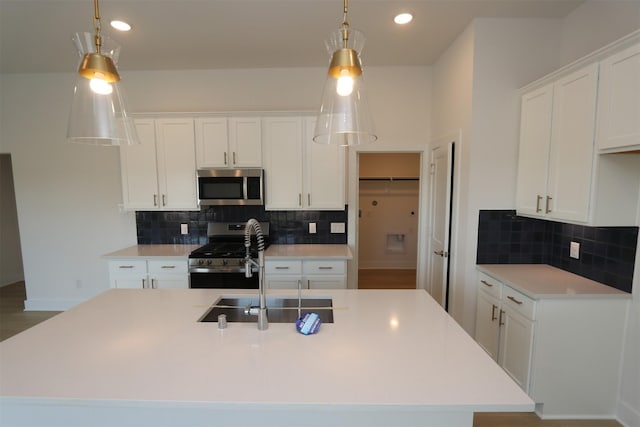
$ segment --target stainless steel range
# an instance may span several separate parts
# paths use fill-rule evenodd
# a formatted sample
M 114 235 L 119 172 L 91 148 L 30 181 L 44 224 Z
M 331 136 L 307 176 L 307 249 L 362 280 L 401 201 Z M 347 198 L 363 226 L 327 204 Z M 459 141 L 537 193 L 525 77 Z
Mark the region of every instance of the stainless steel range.
M 190 288 L 224 288 L 247 289 L 258 289 L 258 269 L 255 265 L 252 270 L 255 274 L 247 278 L 245 272 L 245 259 L 246 249 L 244 245 L 244 236 L 245 222 L 210 222 L 207 231 L 209 243 L 193 251 L 189 256 Z M 269 223 L 261 221 L 260 225 L 265 239 L 265 249 L 268 245 Z M 258 256 L 257 245 L 253 234 L 250 255 L 252 259 L 257 260 Z

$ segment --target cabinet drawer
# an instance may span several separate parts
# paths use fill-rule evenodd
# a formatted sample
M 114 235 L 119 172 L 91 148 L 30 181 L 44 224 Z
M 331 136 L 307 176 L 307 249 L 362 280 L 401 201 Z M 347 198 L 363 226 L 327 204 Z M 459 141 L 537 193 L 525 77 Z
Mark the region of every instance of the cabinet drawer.
M 147 267 L 146 260 L 119 260 L 115 261 L 109 261 L 109 269 L 110 275 L 132 275 L 147 274 Z
M 503 292 L 503 307 L 507 307 L 521 314 L 529 319 L 534 320 L 535 310 L 535 300 L 532 299 L 518 291 L 508 286 L 505 286 Z
M 269 260 L 265 262 L 265 270 L 266 274 L 275 274 L 279 275 L 286 274 L 296 274 L 300 275 L 302 272 L 302 261 L 298 260 Z
M 503 284 L 497 280 L 479 271 L 478 275 L 478 279 L 479 289 L 496 298 L 501 299 Z
M 337 274 L 344 275 L 346 268 L 345 266 L 346 262 L 339 260 L 330 260 L 326 261 L 322 260 L 309 260 L 303 262 L 303 270 L 304 274 Z
M 186 260 L 149 260 L 148 263 L 149 274 L 168 274 L 172 273 L 181 274 L 186 274 L 188 271 L 188 264 Z

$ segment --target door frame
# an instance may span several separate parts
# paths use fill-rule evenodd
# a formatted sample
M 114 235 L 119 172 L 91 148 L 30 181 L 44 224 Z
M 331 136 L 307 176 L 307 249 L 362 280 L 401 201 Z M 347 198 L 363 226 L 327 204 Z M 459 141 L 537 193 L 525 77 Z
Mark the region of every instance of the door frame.
M 430 146 L 426 144 L 386 145 L 379 144 L 346 147 L 348 164 L 347 169 L 347 202 L 348 206 L 347 243 L 353 254 L 353 259 L 348 262 L 348 289 L 358 289 L 358 247 L 359 225 L 358 221 L 359 203 L 359 153 L 414 153 L 420 155 L 420 174 L 417 243 L 416 289 L 426 289 L 428 261 L 426 256 L 428 252 L 428 236 L 426 232 L 428 228 L 427 206 L 429 198 L 429 161 Z

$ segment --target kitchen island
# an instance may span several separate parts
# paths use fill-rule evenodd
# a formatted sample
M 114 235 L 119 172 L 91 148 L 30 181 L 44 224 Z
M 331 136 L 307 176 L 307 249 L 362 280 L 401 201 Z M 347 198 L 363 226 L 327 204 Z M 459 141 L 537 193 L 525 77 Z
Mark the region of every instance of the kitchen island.
M 195 289 L 114 289 L 0 343 L 0 425 L 129 426 L 272 426 L 293 425 L 316 426 L 405 426 L 472 427 L 473 412 L 498 411 L 533 411 L 534 403 L 427 293 L 421 290 L 327 290 L 305 291 L 307 297 L 332 297 L 335 323 L 322 325 L 318 334 L 307 336 L 296 333 L 294 325 L 272 323 L 267 331 L 258 331 L 255 323 L 229 323 L 227 329 L 218 329 L 217 323 L 197 322 L 220 295 L 255 294 L 250 291 Z M 291 295 L 291 291 L 270 291 L 268 296 Z

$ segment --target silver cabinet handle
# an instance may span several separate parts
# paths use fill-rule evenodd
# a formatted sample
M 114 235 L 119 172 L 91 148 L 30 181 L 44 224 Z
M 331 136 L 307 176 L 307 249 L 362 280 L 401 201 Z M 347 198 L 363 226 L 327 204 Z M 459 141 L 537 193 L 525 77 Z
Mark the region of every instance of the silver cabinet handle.
M 121 269 L 131 269 L 135 267 L 132 265 L 122 265 L 118 267 Z
M 153 205 L 157 207 L 158 206 L 157 201 L 157 194 L 154 194 L 153 197 Z
M 236 152 L 233 152 L 232 154 L 233 160 L 233 164 L 235 165 L 237 164 L 236 157 Z
M 331 270 L 334 268 L 330 266 L 319 266 L 318 269 L 321 270 Z
M 308 193 L 308 206 L 311 206 L 311 200 L 310 193 Z
M 154 289 L 157 287 L 156 284 L 156 279 L 151 279 L 151 288 Z
M 518 300 L 514 297 L 512 296 L 507 296 L 508 299 L 519 305 L 523 304 L 523 302 Z
M 225 166 L 228 165 L 227 156 L 227 152 L 224 152 L 224 164 Z
M 146 287 L 146 279 L 142 279 L 142 288 L 145 289 Z
M 167 205 L 166 200 L 166 195 L 163 194 L 162 197 L 162 205 L 165 206 Z
M 551 212 L 550 205 L 550 201 L 554 199 L 548 195 L 546 198 L 546 206 L 545 213 L 547 213 L 547 214 Z
M 287 266 L 276 266 L 275 269 L 280 270 L 287 270 L 290 268 Z
M 489 287 L 493 287 L 494 285 L 484 280 L 481 280 L 481 283 Z
M 163 269 L 174 269 L 177 267 L 174 265 L 164 265 L 160 267 Z
M 542 196 L 538 195 L 537 194 L 536 207 L 536 213 L 538 213 L 542 211 L 542 209 L 540 207 L 540 201 L 542 200 Z
M 503 320 L 503 316 L 505 312 L 504 310 L 500 310 L 499 315 L 499 326 L 503 326 L 505 324 Z
M 494 304 L 492 304 L 492 308 L 491 321 L 493 321 L 497 319 L 495 312 L 498 307 Z
M 299 193 L 299 206 L 302 206 L 302 195 L 303 194 Z

